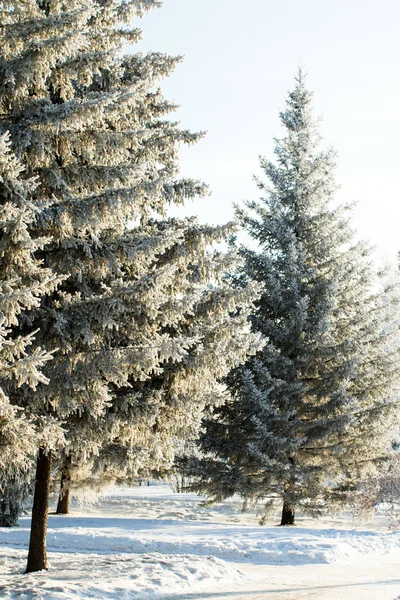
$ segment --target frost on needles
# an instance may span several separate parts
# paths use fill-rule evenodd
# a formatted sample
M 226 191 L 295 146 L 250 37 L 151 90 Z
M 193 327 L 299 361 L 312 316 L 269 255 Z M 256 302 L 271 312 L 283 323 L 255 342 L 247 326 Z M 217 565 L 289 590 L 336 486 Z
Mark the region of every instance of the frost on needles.
M 178 177 L 178 151 L 180 144 L 192 144 L 202 136 L 182 129 L 167 116 L 176 107 L 165 99 L 157 86 L 160 79 L 169 75 L 179 59 L 159 53 L 125 53 L 124 48 L 140 39 L 141 31 L 130 26 L 133 19 L 161 3 L 155 1 L 89 0 L 14 0 L 2 4 L 0 38 L 0 102 L 3 128 L 10 130 L 12 146 L 29 177 L 38 177 L 34 198 L 49 200 L 49 206 L 38 214 L 31 228 L 33 236 L 50 240 L 39 254 L 44 267 L 65 278 L 58 290 L 45 298 L 31 320 L 39 344 L 54 357 L 43 369 L 48 382 L 38 385 L 34 396 L 23 386 L 14 397 L 14 405 L 44 411 L 62 425 L 65 435 L 63 444 L 39 452 L 37 481 L 42 482 L 36 522 L 41 526 L 32 536 L 28 571 L 47 568 L 43 536 L 51 457 L 59 464 L 72 454 L 76 464 L 99 464 L 93 458 L 119 456 L 121 449 L 129 450 L 125 468 L 130 474 L 171 464 L 176 438 L 196 435 L 204 406 L 220 403 L 227 393 L 219 380 L 260 347 L 259 333 L 249 331 L 247 318 L 258 287 L 252 283 L 237 290 L 226 276 L 236 268 L 237 256 L 219 251 L 212 245 L 231 236 L 232 225 L 217 227 L 201 226 L 193 219 L 168 219 L 168 207 L 208 193 L 203 182 Z M 95 474 L 100 478 L 104 473 L 103 467 Z
M 34 413 L 12 403 L 13 395 L 24 385 L 31 396 L 40 384 L 46 384 L 48 380 L 43 373 L 43 368 L 52 357 L 50 353 L 37 345 L 31 323 L 44 295 L 52 293 L 61 280 L 54 275 L 50 269 L 44 268 L 35 254 L 42 249 L 47 240 L 43 238 L 32 239 L 29 230 L 40 209 L 39 199 L 34 203 L 33 196 L 38 184 L 34 179 L 27 178 L 22 166 L 11 150 L 10 136 L 7 132 L 0 135 L 0 365 L 0 524 L 7 527 L 15 524 L 24 494 L 28 491 L 32 465 L 38 445 L 46 440 L 58 439 L 61 433 L 57 423 L 47 418 L 38 405 Z
M 231 395 L 230 402 L 216 410 L 204 423 L 204 430 L 199 441 L 204 458 L 185 458 L 178 467 L 194 478 L 193 488 L 218 501 L 237 493 L 247 500 L 263 500 L 267 503 L 279 497 L 283 505 L 282 524 L 293 523 L 295 508 L 315 515 L 346 498 L 366 471 L 378 466 L 387 453 L 387 431 L 397 412 L 399 356 L 398 348 L 397 299 L 386 289 L 380 294 L 369 257 L 370 247 L 357 241 L 349 223 L 349 208 L 334 203 L 334 152 L 320 150 L 320 137 L 311 110 L 311 93 L 306 89 L 303 75 L 300 71 L 280 118 L 286 135 L 275 141 L 275 162 L 260 159 L 265 178 L 256 180 L 263 197 L 237 210 L 237 218 L 258 246 L 257 250 L 241 247 L 245 268 L 238 274 L 243 282 L 251 281 L 263 284 L 264 290 L 251 319 L 254 332 L 260 332 L 267 341 L 265 348 L 243 366 L 233 370 L 227 379 Z

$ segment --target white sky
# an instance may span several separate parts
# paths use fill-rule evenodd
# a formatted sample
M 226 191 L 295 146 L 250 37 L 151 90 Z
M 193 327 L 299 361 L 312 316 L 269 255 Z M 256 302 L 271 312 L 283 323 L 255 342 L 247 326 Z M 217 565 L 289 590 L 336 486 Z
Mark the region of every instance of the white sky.
M 176 116 L 184 128 L 209 131 L 207 137 L 194 146 L 181 149 L 181 174 L 204 180 L 211 185 L 212 197 L 189 204 L 186 214 L 197 214 L 202 222 L 223 223 L 233 218 L 232 202 L 258 198 L 258 191 L 252 179 L 253 174 L 261 175 L 257 160 L 260 154 L 272 159 L 273 137 L 282 135 L 278 116 L 299 64 L 308 72 L 308 88 L 314 91 L 314 114 L 322 117 L 321 130 L 325 146 L 334 146 L 338 154 L 337 182 L 341 187 L 337 197 L 344 202 L 358 202 L 352 222 L 361 235 L 376 245 L 379 256 L 394 260 L 400 246 L 400 2 L 395 0 L 221 0 L 165 0 L 163 8 L 150 12 L 141 22 L 144 40 L 138 47 L 143 51 L 150 50 L 185 56 L 185 60 L 162 86 L 166 96 L 182 106 Z

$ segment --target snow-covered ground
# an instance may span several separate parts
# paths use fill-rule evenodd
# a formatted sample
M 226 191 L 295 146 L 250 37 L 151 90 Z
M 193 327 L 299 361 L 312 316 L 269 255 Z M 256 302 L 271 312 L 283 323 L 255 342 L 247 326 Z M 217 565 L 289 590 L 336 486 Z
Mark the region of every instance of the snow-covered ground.
M 29 534 L 29 517 L 23 517 L 18 528 L 0 530 L 0 597 L 9 600 L 113 599 L 124 600 L 176 599 L 183 600 L 307 600 L 394 600 L 400 593 L 400 531 L 390 531 L 383 516 L 371 523 L 358 525 L 345 516 L 315 521 L 300 517 L 296 526 L 287 528 L 276 527 L 277 519 L 262 528 L 258 524 L 258 517 L 251 513 L 242 514 L 240 502 L 233 502 L 211 507 L 201 507 L 197 495 L 175 494 L 165 485 L 129 489 L 109 489 L 97 504 L 85 507 L 73 506 L 71 515 L 62 517 L 49 516 L 48 546 L 50 566 L 48 572 L 24 575 Z

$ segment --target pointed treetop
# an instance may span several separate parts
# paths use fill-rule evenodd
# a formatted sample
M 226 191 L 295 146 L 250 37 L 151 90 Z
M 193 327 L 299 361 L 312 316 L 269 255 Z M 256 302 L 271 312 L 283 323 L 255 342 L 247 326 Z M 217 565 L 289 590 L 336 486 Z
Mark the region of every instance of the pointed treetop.
M 283 124 L 292 134 L 299 135 L 306 133 L 315 133 L 317 129 L 316 125 L 317 121 L 312 118 L 312 107 L 311 105 L 313 93 L 307 89 L 305 83 L 306 79 L 306 75 L 301 67 L 299 67 L 295 78 L 295 85 L 292 91 L 289 92 L 286 102 L 286 109 L 280 113 L 280 117 Z

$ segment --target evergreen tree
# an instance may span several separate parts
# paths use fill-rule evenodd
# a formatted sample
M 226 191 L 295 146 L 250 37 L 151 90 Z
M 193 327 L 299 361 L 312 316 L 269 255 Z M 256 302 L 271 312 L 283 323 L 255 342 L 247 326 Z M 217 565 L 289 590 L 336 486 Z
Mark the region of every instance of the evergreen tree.
M 1 16 L 0 100 L 3 126 L 10 129 L 13 146 L 30 175 L 38 176 L 38 193 L 53 203 L 35 222 L 34 235 L 50 237 L 52 242 L 41 255 L 46 267 L 68 278 L 60 289 L 42 304 L 36 323 L 40 323 L 40 343 L 55 356 L 45 373 L 50 384 L 39 388 L 34 402 L 21 392 L 13 399 L 17 405 L 40 411 L 45 403 L 49 413 L 62 421 L 67 433 L 64 454 L 74 453 L 78 462 L 94 456 L 105 447 L 128 446 L 132 453 L 147 455 L 155 462 L 171 461 L 172 438 L 195 433 L 205 404 L 220 402 L 225 393 L 218 380 L 257 347 L 258 335 L 248 333 L 247 316 L 256 285 L 236 290 L 224 278 L 234 267 L 235 257 L 211 250 L 211 244 L 227 239 L 233 228 L 200 226 L 193 220 L 166 219 L 168 207 L 208 192 L 201 182 L 178 178 L 177 154 L 180 143 L 192 144 L 202 136 L 181 129 L 166 117 L 174 108 L 154 86 L 159 78 L 169 75 L 178 60 L 159 53 L 124 55 L 120 48 L 139 39 L 140 31 L 129 27 L 132 18 L 159 4 L 156 0 L 13 0 L 5 4 Z M 37 519 L 33 517 L 28 571 L 46 568 L 45 527 L 51 453 L 40 450 L 37 467 Z
M 9 134 L 0 135 L 0 377 L 1 381 L 0 396 L 0 526 L 13 526 L 19 515 L 22 500 L 29 490 L 31 468 L 39 439 L 59 437 L 60 431 L 57 425 L 37 414 L 19 410 L 11 404 L 8 395 L 12 387 L 26 386 L 30 395 L 40 383 L 46 384 L 47 380 L 41 371 L 52 355 L 39 347 L 30 348 L 35 338 L 30 323 L 43 295 L 52 293 L 58 282 L 50 269 L 43 268 L 40 261 L 35 258 L 35 253 L 42 248 L 46 240 L 31 238 L 29 228 L 39 209 L 39 203 L 33 204 L 31 199 L 37 185 L 35 181 L 23 178 L 23 168 L 11 151 Z M 20 333 L 21 328 L 25 330 L 24 334 Z
M 377 292 L 367 244 L 355 242 L 346 207 L 334 207 L 334 155 L 331 150 L 321 151 L 317 124 L 311 115 L 311 94 L 305 87 L 303 75 L 300 71 L 280 118 L 287 134 L 275 144 L 276 163 L 261 159 L 261 166 L 269 182 L 256 181 L 264 194 L 259 202 L 248 202 L 247 210 L 237 209 L 237 216 L 247 232 L 258 245 L 256 250 L 242 248 L 246 268 L 240 277 L 264 284 L 264 289 L 252 319 L 253 329 L 268 339 L 264 349 L 244 366 L 233 371 L 228 380 L 232 398 L 206 421 L 200 444 L 205 457 L 184 462 L 186 473 L 198 476 L 194 488 L 218 500 L 236 493 L 248 499 L 268 499 L 279 497 L 283 500 L 282 524 L 293 523 L 295 507 L 314 515 L 334 501 L 343 500 L 364 471 L 380 461 L 385 455 L 387 421 L 393 419 L 397 398 L 393 391 L 398 385 L 398 327 L 394 320 L 396 302 L 391 300 L 388 290 Z

